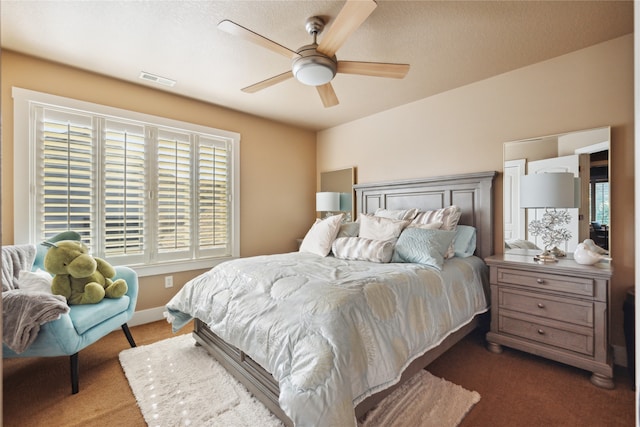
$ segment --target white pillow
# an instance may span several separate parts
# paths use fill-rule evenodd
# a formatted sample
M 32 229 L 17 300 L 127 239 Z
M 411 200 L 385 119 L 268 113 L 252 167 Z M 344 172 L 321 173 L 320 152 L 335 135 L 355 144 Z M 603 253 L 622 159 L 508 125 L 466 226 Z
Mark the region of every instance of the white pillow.
M 24 270 L 19 272 L 18 283 L 18 288 L 27 291 L 36 291 L 45 292 L 51 294 L 51 290 L 52 276 L 44 270 L 39 269 L 34 272 Z
M 360 226 L 359 237 L 374 240 L 396 240 L 404 228 L 408 225 L 410 221 L 391 219 L 377 216 L 365 215 L 361 215 L 360 220 Z
M 305 236 L 301 244 L 299 251 L 302 252 L 314 253 L 323 257 L 327 256 L 331 249 L 331 246 L 336 237 L 341 225 L 343 214 L 334 215 L 324 219 L 317 219 Z

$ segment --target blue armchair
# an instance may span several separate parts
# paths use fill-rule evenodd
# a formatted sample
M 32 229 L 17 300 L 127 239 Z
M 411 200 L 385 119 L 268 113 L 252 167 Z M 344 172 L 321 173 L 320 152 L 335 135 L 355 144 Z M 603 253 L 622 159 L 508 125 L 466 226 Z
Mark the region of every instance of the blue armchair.
M 138 276 L 132 269 L 122 266 L 116 266 L 116 278 L 123 278 L 127 282 L 128 290 L 123 297 L 116 299 L 105 299 L 96 304 L 78 305 L 71 305 L 68 313 L 63 314 L 56 320 L 42 324 L 36 339 L 31 343 L 25 351 L 17 353 L 11 349 L 3 342 L 3 358 L 24 357 L 39 357 L 70 356 L 72 395 L 79 392 L 78 352 L 118 328 L 122 329 L 131 347 L 136 346 L 127 324 L 134 314 L 138 293 Z M 39 269 L 44 270 L 44 257 L 48 248 L 39 244 L 33 264 L 32 271 Z M 50 241 L 69 240 L 80 240 L 80 236 L 76 233 L 66 233 L 55 237 Z M 11 310 L 12 307 L 4 305 L 3 310 Z

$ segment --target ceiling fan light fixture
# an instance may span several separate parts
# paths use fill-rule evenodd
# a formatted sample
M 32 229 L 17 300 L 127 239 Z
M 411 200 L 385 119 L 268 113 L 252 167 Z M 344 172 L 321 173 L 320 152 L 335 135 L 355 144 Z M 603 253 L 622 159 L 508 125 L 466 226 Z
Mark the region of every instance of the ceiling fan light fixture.
M 299 57 L 294 58 L 292 62 L 292 71 L 295 78 L 300 82 L 306 85 L 315 86 L 320 86 L 330 82 L 335 77 L 337 70 L 337 63 L 336 59 L 320 53 L 316 51 L 316 45 L 309 45 L 302 48 L 298 51 Z
M 328 67 L 322 64 L 310 63 L 299 68 L 295 74 L 296 79 L 305 85 L 316 86 L 321 86 L 331 81 L 336 74 Z

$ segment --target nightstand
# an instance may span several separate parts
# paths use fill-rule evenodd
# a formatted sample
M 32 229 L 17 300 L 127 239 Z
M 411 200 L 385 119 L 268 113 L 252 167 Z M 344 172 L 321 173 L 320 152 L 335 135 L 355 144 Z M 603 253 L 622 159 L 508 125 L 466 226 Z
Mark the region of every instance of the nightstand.
M 506 254 L 492 256 L 485 259 L 490 269 L 491 305 L 491 327 L 486 336 L 489 351 L 500 354 L 503 345 L 544 357 L 593 372 L 591 382 L 597 386 L 610 389 L 614 387 L 612 358 L 609 342 L 609 317 L 610 279 L 612 272 L 609 264 L 597 264 L 593 266 L 580 265 L 571 259 L 564 259 L 552 264 L 537 264 L 530 255 Z

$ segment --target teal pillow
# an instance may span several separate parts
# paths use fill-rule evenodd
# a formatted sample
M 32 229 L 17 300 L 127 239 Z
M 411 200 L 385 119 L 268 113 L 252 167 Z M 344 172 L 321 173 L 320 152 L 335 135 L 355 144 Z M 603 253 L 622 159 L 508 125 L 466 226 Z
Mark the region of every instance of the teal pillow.
M 402 262 L 423 264 L 428 265 L 441 270 L 444 262 L 445 255 L 455 235 L 456 231 L 426 229 L 413 227 L 409 227 L 404 230 L 399 237 L 395 247 L 392 262 Z
M 456 231 L 454 239 L 454 249 L 456 257 L 465 258 L 471 256 L 475 253 L 476 247 L 476 231 L 475 227 L 463 225 L 458 225 Z

